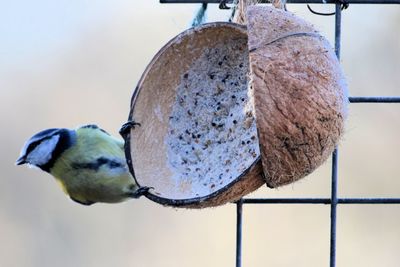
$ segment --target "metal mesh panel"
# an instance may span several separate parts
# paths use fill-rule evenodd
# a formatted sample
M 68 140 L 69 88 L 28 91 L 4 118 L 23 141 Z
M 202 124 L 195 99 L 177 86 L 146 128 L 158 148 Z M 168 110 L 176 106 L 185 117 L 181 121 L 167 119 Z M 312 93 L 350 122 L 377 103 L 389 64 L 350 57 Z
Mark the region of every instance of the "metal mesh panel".
M 338 198 L 337 186 L 338 180 L 338 149 L 336 148 L 332 155 L 331 178 L 331 198 L 243 198 L 236 203 L 236 267 L 242 267 L 242 232 L 243 218 L 242 213 L 244 205 L 253 204 L 319 204 L 330 205 L 330 267 L 336 267 L 336 237 L 337 205 L 352 204 L 400 204 L 400 198 Z M 344 1 L 326 0 L 322 2 L 321 0 L 287 0 L 287 3 L 296 4 L 319 4 L 323 3 L 328 4 L 335 4 L 335 53 L 340 60 L 341 38 L 341 33 L 342 25 L 341 21 L 342 5 L 345 4 L 400 4 L 400 0 L 348 0 Z M 400 103 L 400 97 L 396 96 L 390 97 L 377 96 L 369 97 L 363 97 L 353 96 L 348 98 L 351 104 L 362 103 Z M 221 0 L 160 0 L 160 3 L 180 3 L 184 4 L 197 3 L 202 3 L 219 4 Z M 269 1 L 260 1 L 260 2 L 269 3 Z M 231 0 L 226 3 L 234 2 Z

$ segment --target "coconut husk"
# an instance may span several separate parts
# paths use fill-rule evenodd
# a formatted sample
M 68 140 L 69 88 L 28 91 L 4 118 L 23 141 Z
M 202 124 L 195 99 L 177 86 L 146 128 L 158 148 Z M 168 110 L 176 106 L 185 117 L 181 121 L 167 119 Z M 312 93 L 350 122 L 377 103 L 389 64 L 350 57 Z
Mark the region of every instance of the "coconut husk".
M 345 79 L 335 53 L 325 38 L 318 33 L 309 23 L 289 13 L 279 9 L 263 6 L 249 6 L 247 10 L 251 76 L 251 84 L 254 90 L 254 100 L 257 126 L 259 135 L 263 169 L 268 187 L 276 187 L 291 183 L 307 175 L 320 165 L 330 156 L 344 131 L 344 120 L 346 116 L 347 100 Z
M 236 8 L 237 8 L 237 10 L 233 19 L 233 22 L 240 24 L 246 25 L 247 23 L 246 15 L 247 9 L 250 6 L 255 5 L 260 1 L 258 0 L 239 0 Z

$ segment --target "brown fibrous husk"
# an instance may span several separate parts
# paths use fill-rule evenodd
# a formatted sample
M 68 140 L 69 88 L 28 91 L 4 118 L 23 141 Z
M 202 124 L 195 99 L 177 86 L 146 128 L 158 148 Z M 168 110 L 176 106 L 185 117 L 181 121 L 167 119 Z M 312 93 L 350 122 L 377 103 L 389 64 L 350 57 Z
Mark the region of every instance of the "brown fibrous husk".
M 254 90 L 254 100 L 256 120 L 259 137 L 263 169 L 268 187 L 276 187 L 294 182 L 310 173 L 327 159 L 333 151 L 343 133 L 347 104 L 346 85 L 341 68 L 333 50 L 325 38 L 318 34 L 310 24 L 288 12 L 264 6 L 252 6 L 247 9 L 251 78 L 251 85 Z
M 239 0 L 236 8 L 237 9 L 235 15 L 233 19 L 233 22 L 240 24 L 246 25 L 247 23 L 246 15 L 247 9 L 250 6 L 255 5 L 260 1 L 258 0 Z

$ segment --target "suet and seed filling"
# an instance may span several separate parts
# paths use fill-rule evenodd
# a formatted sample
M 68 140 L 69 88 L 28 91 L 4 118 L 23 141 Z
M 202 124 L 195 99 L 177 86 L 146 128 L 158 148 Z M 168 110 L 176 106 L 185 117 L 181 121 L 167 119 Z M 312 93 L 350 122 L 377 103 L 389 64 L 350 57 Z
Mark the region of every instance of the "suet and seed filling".
M 169 125 L 168 134 L 165 140 L 169 167 L 177 184 L 186 185 L 181 190 L 191 190 L 195 196 L 203 196 L 222 188 L 241 175 L 252 165 L 260 154 L 257 132 L 253 111 L 253 103 L 249 101 L 252 91 L 249 85 L 247 76 L 249 71 L 248 54 L 246 40 L 231 40 L 231 44 L 219 44 L 213 47 L 205 48 L 203 53 L 181 77 L 181 81 L 176 90 L 176 97 L 169 119 Z

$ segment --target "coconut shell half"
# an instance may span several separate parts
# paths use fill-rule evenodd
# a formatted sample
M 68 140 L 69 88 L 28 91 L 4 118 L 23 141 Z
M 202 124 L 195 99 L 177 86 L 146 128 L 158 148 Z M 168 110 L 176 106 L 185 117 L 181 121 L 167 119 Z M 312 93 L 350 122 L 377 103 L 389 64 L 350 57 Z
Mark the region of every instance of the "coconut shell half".
M 257 133 L 251 102 L 248 95 L 248 76 L 249 70 L 246 28 L 237 24 L 220 22 L 207 24 L 185 31 L 174 38 L 162 48 L 147 67 L 139 82 L 132 99 L 130 119 L 139 123 L 126 138 L 127 160 L 137 182 L 141 186 L 152 187 L 147 197 L 163 205 L 197 208 L 215 206 L 234 201 L 258 188 L 265 183 L 261 175 L 262 171 Z
M 344 121 L 347 111 L 347 89 L 343 73 L 333 50 L 326 39 L 319 34 L 309 23 L 295 16 L 291 13 L 279 9 L 263 6 L 252 6 L 247 9 L 250 66 L 251 74 L 251 82 L 254 92 L 255 113 L 260 142 L 263 169 L 268 187 L 276 187 L 294 182 L 310 173 L 319 166 L 330 156 L 338 142 L 344 130 Z

